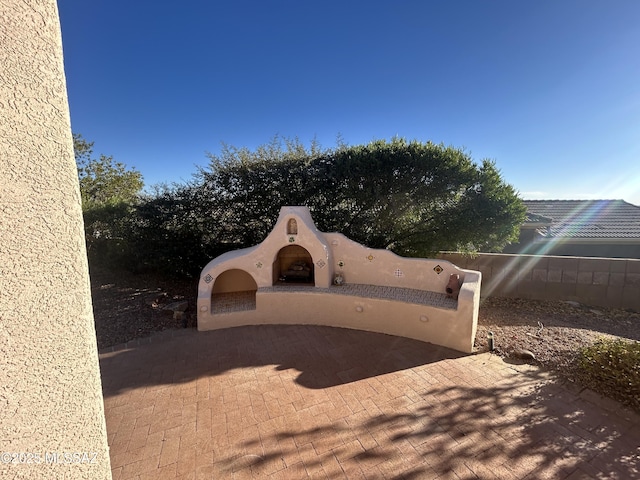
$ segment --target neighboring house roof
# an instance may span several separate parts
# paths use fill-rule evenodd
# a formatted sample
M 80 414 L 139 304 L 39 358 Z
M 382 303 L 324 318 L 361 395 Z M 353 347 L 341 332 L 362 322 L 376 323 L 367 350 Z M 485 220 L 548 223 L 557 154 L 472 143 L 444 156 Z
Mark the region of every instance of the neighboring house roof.
M 532 228 L 546 226 L 539 233 L 548 238 L 599 239 L 640 239 L 640 207 L 628 203 L 622 200 L 524 200 L 523 202 L 528 209 L 524 227 Z
M 524 223 L 528 226 L 548 226 L 552 224 L 552 218 L 547 217 L 527 211 Z

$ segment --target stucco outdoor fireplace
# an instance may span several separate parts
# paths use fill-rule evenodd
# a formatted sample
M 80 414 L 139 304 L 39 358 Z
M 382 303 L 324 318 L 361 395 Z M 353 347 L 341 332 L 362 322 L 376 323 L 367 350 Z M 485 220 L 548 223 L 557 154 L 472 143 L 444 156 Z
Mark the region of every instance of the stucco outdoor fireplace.
M 263 242 L 253 247 L 225 253 L 208 263 L 201 273 L 198 294 L 198 330 L 211 330 L 244 325 L 273 324 L 311 324 L 358 329 L 408 337 L 444 346 L 467 353 L 472 352 L 477 325 L 481 279 L 480 272 L 462 269 L 445 260 L 404 258 L 386 250 L 371 249 L 350 240 L 340 233 L 325 233 L 317 230 L 308 207 L 282 207 L 275 227 Z

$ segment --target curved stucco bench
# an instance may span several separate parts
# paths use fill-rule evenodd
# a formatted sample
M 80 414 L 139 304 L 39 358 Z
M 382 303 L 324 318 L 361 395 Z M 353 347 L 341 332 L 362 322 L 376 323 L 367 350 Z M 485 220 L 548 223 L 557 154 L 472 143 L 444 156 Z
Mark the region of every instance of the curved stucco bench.
M 262 243 L 250 248 L 226 253 L 211 261 L 202 271 L 198 294 L 198 330 L 211 330 L 244 325 L 275 324 L 310 324 L 358 329 L 408 337 L 444 346 L 467 353 L 472 352 L 477 323 L 481 277 L 480 272 L 461 269 L 444 260 L 404 258 L 385 250 L 369 249 L 337 233 L 324 233 L 317 230 L 306 207 L 283 207 L 274 229 Z M 283 282 L 281 273 L 294 261 L 308 263 L 313 269 L 313 282 L 304 285 Z M 459 275 L 461 286 L 457 299 L 448 297 L 445 292 L 450 275 Z M 337 272 L 344 277 L 345 285 L 334 286 L 332 280 Z

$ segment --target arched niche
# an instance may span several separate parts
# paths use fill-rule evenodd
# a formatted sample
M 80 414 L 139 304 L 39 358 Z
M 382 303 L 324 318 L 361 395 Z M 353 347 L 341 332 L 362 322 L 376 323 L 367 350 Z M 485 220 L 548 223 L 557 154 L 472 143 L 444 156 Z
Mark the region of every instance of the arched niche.
M 290 235 L 297 235 L 298 231 L 297 220 L 294 218 L 292 218 L 288 220 L 287 225 L 287 234 Z
M 290 245 L 280 249 L 273 263 L 273 285 L 280 285 L 288 283 L 315 285 L 315 276 L 313 259 L 309 251 L 299 245 Z
M 250 274 L 243 270 L 237 269 L 231 269 L 223 272 L 217 277 L 212 288 L 211 303 L 211 312 L 212 314 L 251 310 L 256 310 L 256 301 L 257 283 Z

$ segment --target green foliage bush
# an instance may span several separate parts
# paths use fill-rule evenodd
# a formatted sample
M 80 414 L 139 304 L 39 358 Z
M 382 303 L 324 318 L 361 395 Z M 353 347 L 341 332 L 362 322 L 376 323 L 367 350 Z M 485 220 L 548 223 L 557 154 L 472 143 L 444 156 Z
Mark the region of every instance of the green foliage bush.
M 384 248 L 406 256 L 429 256 L 441 250 L 478 251 L 500 250 L 510 241 L 516 239 L 525 213 L 525 208 L 512 187 L 504 182 L 494 164 L 488 160 L 477 166 L 462 149 L 395 138 L 390 141 L 379 140 L 360 146 L 340 146 L 335 150 L 323 150 L 315 147 L 308 151 L 296 143 L 287 143 L 285 148 L 277 142 L 252 152 L 245 149 L 227 149 L 217 156 L 211 155 L 210 169 L 200 171 L 200 183 L 193 187 L 196 194 L 213 211 L 221 209 L 228 219 L 224 237 L 229 244 L 244 247 L 259 243 L 271 230 L 282 205 L 308 205 L 319 230 L 341 232 L 356 241 L 373 248 Z
M 388 249 L 405 256 L 428 257 L 441 250 L 478 251 L 500 251 L 509 241 L 517 239 L 525 208 L 513 188 L 504 181 L 493 163 L 487 160 L 478 165 L 461 149 L 398 138 L 374 141 L 366 145 L 350 146 L 340 144 L 334 149 L 325 149 L 313 142 L 308 148 L 297 140 L 275 138 L 269 143 L 253 150 L 224 146 L 220 154 L 210 156 L 210 167 L 198 171 L 190 183 L 157 190 L 154 194 L 140 196 L 142 180 L 138 173 L 106 157 L 91 159 L 91 145 L 77 135 L 76 149 L 85 214 L 90 260 L 119 264 L 132 270 L 196 276 L 207 262 L 225 251 L 252 246 L 261 242 L 273 228 L 281 207 L 287 205 L 308 205 L 319 230 L 340 232 L 369 247 Z
M 110 156 L 100 155 L 97 159 L 93 155 L 93 142 L 88 142 L 79 134 L 73 135 L 75 157 L 78 173 L 84 220 L 86 244 L 90 265 L 99 266 L 110 266 L 128 264 L 130 257 L 130 228 L 143 186 L 143 181 L 141 173 L 115 160 Z
M 93 157 L 93 142 L 88 142 L 79 134 L 73 134 L 75 159 L 77 165 L 83 209 L 97 208 L 107 205 L 131 204 L 136 202 L 144 185 L 142 175 L 134 168 L 129 168 L 121 162 L 116 162 L 112 156 L 100 155 L 98 159 Z
M 579 381 L 593 390 L 615 399 L 635 409 L 640 412 L 640 342 L 621 339 L 606 339 L 602 338 L 592 345 L 581 349 L 578 356 Z
M 230 249 L 222 243 L 220 217 L 215 211 L 209 210 L 194 197 L 194 190 L 184 186 L 177 186 L 147 197 L 136 206 L 132 215 L 127 237 L 128 251 L 126 267 L 137 272 L 153 272 L 165 274 L 175 274 L 188 277 L 197 276 L 203 267 L 212 259 Z

